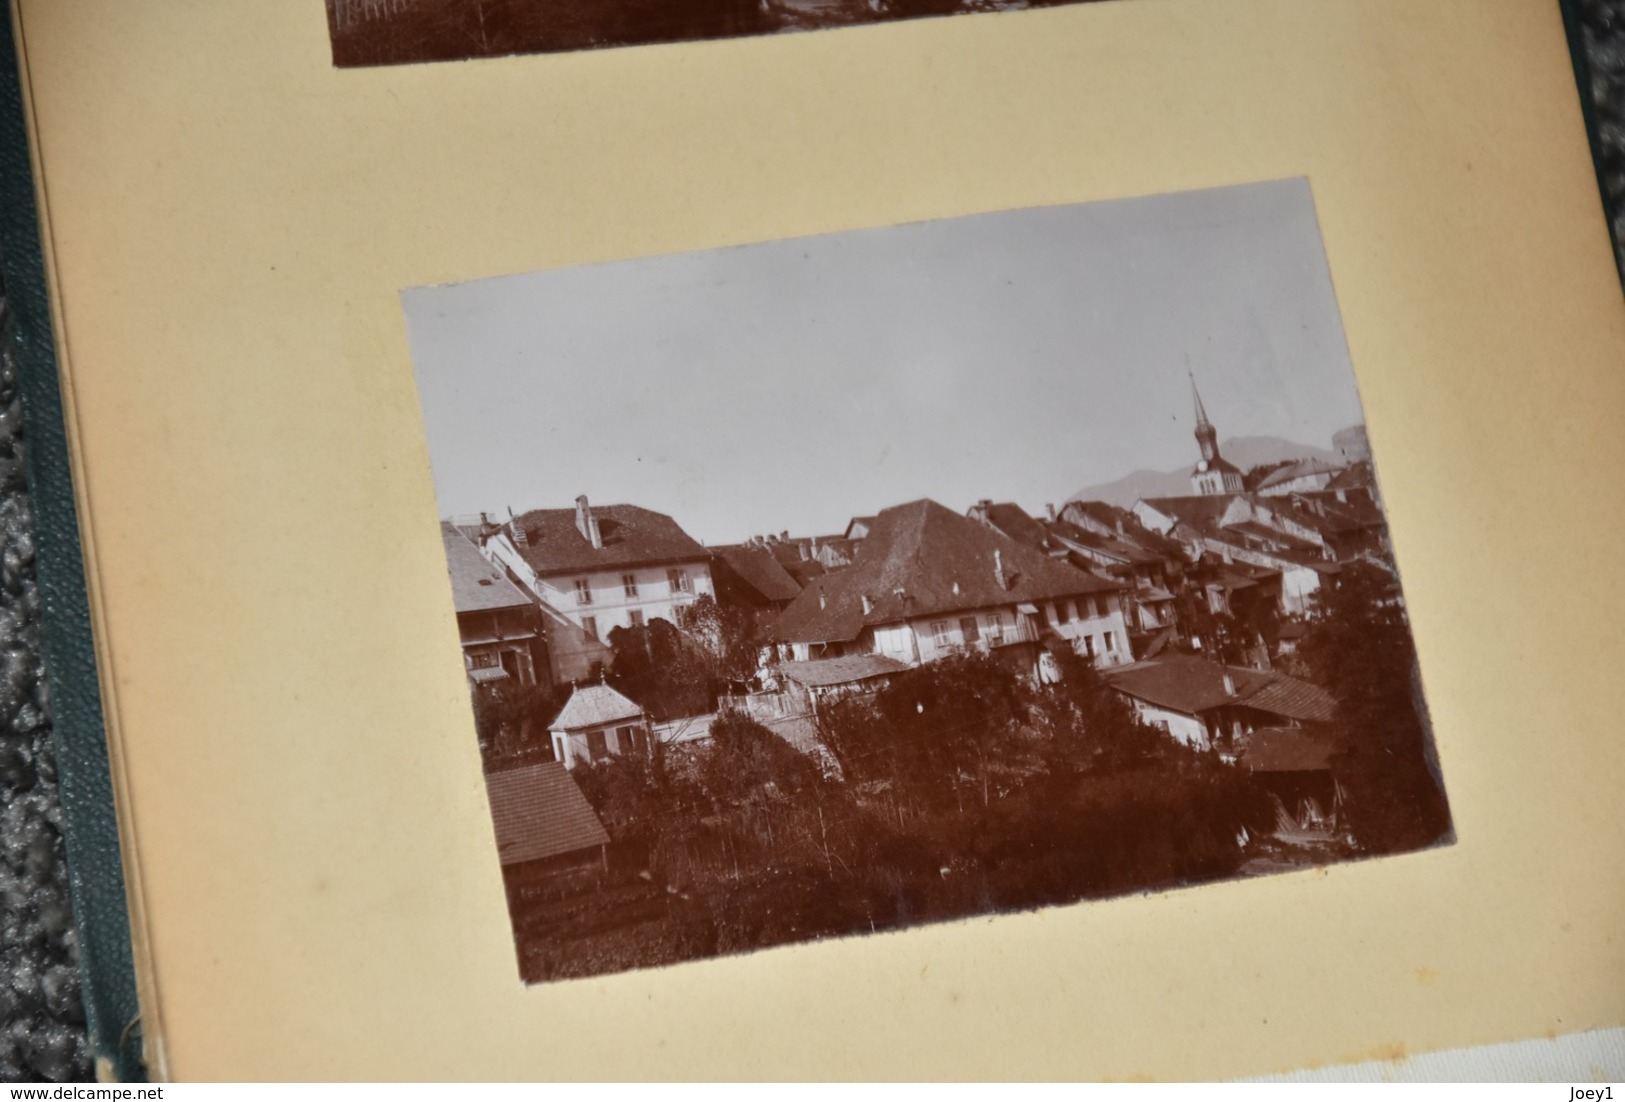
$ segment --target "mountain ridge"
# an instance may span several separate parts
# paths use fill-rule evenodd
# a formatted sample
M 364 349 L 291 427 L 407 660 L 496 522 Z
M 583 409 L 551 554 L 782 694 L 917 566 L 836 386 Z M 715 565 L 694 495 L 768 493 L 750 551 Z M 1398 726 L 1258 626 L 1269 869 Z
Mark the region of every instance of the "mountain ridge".
M 1181 496 L 1192 494 L 1190 481 L 1191 467 L 1187 466 L 1172 470 L 1162 471 L 1140 469 L 1112 481 L 1087 486 L 1069 495 L 1066 500 L 1102 501 L 1126 508 L 1141 498 Z M 1334 463 L 1341 462 L 1335 452 L 1273 436 L 1234 437 L 1220 443 L 1220 454 L 1244 472 L 1258 465 L 1312 458 Z

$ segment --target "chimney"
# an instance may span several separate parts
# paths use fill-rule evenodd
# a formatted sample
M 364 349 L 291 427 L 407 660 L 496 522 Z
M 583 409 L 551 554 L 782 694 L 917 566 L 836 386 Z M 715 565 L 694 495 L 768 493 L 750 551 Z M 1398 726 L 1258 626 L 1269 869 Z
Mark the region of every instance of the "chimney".
M 863 595 L 861 598 L 863 615 L 868 615 L 873 611 L 874 605 L 872 599 L 867 595 Z
M 821 610 L 827 608 L 827 599 L 825 594 L 821 589 L 819 592 L 819 604 Z
M 601 549 L 602 545 L 598 524 L 594 517 L 586 495 L 580 495 L 575 500 L 575 520 L 576 526 L 582 537 L 590 543 L 594 549 Z
M 789 534 L 788 530 L 782 530 L 779 537 L 781 541 L 789 541 Z
M 1227 697 L 1235 697 L 1237 694 L 1237 688 L 1233 676 L 1229 670 L 1225 670 L 1222 675 L 1223 688 Z
M 1116 520 L 1116 531 L 1119 537 L 1123 537 L 1125 534 L 1125 526 L 1122 518 L 1118 517 Z
M 1048 520 L 1054 523 L 1057 519 L 1057 512 L 1054 503 L 1046 503 L 1046 509 Z
M 1002 563 L 1002 553 L 1000 549 L 995 548 L 994 553 L 994 557 L 995 575 L 997 583 L 1001 588 L 1008 588 L 1008 586 Z
M 804 542 L 798 544 L 799 558 L 804 561 L 809 560 L 810 556 L 808 545 Z

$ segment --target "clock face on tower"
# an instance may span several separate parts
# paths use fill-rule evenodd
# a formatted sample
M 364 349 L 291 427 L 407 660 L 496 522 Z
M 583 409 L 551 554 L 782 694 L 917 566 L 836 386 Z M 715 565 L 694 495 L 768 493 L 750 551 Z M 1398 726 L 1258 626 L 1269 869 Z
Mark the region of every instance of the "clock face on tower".
M 1208 471 L 1209 465 L 1208 460 L 1204 459 L 1198 462 L 1198 470 L 1204 472 Z

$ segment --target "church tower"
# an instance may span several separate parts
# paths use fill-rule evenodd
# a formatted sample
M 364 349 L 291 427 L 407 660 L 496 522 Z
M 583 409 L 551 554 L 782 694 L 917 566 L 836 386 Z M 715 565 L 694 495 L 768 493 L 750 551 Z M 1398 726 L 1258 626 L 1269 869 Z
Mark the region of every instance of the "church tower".
M 1201 458 L 1191 474 L 1193 492 L 1198 495 L 1241 493 L 1243 488 L 1241 471 L 1221 456 L 1218 446 L 1217 431 L 1208 418 L 1192 374 L 1190 378 L 1196 418 L 1195 436 L 1199 446 Z

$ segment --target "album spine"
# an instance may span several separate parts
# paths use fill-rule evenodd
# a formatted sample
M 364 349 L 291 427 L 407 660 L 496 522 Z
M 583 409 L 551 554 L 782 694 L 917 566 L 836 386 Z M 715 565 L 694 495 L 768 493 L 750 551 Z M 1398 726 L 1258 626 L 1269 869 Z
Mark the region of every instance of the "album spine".
M 33 176 L 15 10 L 3 20 L 0 70 L 0 257 L 10 309 L 9 340 L 17 368 L 35 520 L 35 566 L 43 618 L 43 640 L 62 814 L 82 982 L 82 998 L 92 1057 L 98 1078 L 140 1082 L 145 1078 L 127 896 L 83 562 Z
M 1586 129 L 1599 189 L 1606 231 L 1613 242 L 1614 255 L 1622 286 L 1625 291 L 1625 248 L 1615 237 L 1613 228 L 1622 224 L 1622 197 L 1612 193 L 1607 174 L 1606 161 L 1594 91 L 1594 76 L 1586 47 L 1581 0 L 1559 0 Z

